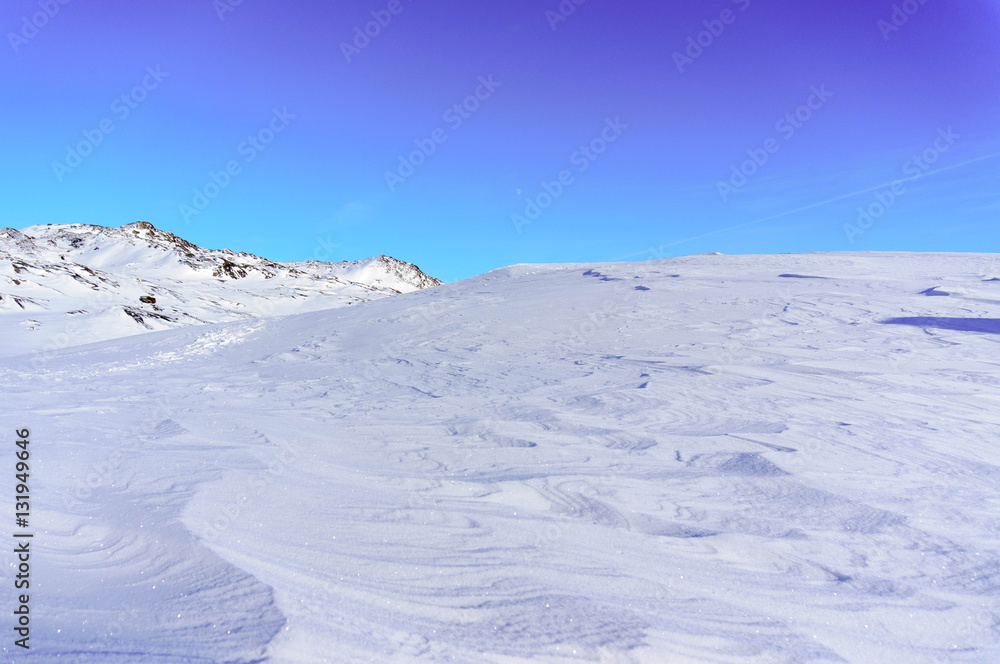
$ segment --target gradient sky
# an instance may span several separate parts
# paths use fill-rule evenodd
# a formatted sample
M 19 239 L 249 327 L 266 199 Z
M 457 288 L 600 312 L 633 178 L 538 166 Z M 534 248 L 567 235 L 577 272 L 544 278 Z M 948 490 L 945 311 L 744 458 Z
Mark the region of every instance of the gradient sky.
M 342 48 L 389 0 L 302 1 L 238 0 L 8 0 L 0 10 L 2 103 L 0 227 L 66 222 L 117 225 L 143 219 L 204 246 L 248 251 L 278 260 L 352 260 L 383 253 L 415 263 L 432 275 L 452 281 L 512 263 L 635 260 L 705 252 L 744 253 L 857 250 L 1000 251 L 1000 92 L 1000 0 L 794 0 L 719 0 L 677 3 L 586 0 L 563 18 L 558 0 L 488 2 L 399 0 L 399 13 L 348 62 Z M 384 175 L 436 131 L 447 139 L 392 191 Z M 512 219 L 565 170 L 572 179 L 537 219 L 517 230 Z M 232 160 L 240 170 L 202 211 L 185 219 L 182 210 Z M 445 112 L 476 92 L 481 76 L 499 83 L 460 124 Z M 768 157 L 725 201 L 718 186 L 751 155 Z M 258 153 L 245 141 L 271 124 L 275 108 L 296 116 Z M 592 161 L 578 154 L 616 120 L 628 126 Z M 53 166 L 88 137 L 98 141 L 71 171 Z M 679 70 L 676 58 L 709 27 L 721 34 L 700 36 L 704 47 Z M 878 213 L 882 195 L 884 212 L 858 227 L 859 206 Z M 833 94 L 805 112 L 813 88 Z M 917 173 L 921 176 L 890 189 L 892 181 Z M 158 68 L 167 76 L 157 83 L 146 71 Z M 799 111 L 796 127 L 778 122 Z M 927 152 L 926 168 L 910 160 Z

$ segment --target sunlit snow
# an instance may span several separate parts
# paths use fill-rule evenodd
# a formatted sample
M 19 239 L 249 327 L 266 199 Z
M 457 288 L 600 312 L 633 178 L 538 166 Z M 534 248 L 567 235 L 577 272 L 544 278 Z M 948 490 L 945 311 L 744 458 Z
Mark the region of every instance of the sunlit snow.
M 1000 661 L 1000 373 L 1000 259 L 991 255 L 815 254 L 771 256 L 699 256 L 629 264 L 514 266 L 468 280 L 335 310 L 171 330 L 0 360 L 5 431 L 30 426 L 34 444 L 35 618 L 29 662 L 586 662 L 923 663 Z

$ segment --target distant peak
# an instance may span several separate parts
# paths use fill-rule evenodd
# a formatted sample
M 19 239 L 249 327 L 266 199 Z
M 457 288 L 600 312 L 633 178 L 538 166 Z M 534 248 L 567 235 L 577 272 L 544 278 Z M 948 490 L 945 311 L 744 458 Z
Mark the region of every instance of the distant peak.
M 389 292 L 408 292 L 438 285 L 442 282 L 423 273 L 417 266 L 384 254 L 363 260 L 332 263 L 313 261 L 281 263 L 246 252 L 234 252 L 228 249 L 208 249 L 194 244 L 168 231 L 157 229 L 152 223 L 143 220 L 112 227 L 87 224 L 47 224 L 28 227 L 22 232 L 12 229 L 0 230 L 0 238 L 19 254 L 25 255 L 40 250 L 57 250 L 58 261 L 85 264 L 98 257 L 94 252 L 102 248 L 106 251 L 122 242 L 132 250 L 137 248 L 145 253 L 144 257 L 134 253 L 122 267 L 141 271 L 144 263 L 151 269 L 157 269 L 172 261 L 179 267 L 210 274 L 218 279 L 239 280 L 255 274 L 271 280 L 280 274 L 323 281 L 331 276 L 330 269 L 340 281 L 355 281 L 367 288 L 383 289 Z M 99 262 L 100 270 L 108 267 L 107 262 Z M 4 243 L 0 243 L 0 254 L 4 249 Z
M 156 231 L 157 229 L 150 222 L 146 221 L 136 221 L 122 226 L 121 229 L 138 229 L 152 231 Z

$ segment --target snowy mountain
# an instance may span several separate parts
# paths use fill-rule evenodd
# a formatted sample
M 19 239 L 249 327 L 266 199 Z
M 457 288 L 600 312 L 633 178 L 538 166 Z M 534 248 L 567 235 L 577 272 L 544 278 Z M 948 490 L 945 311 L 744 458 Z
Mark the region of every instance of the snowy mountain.
M 313 261 L 281 264 L 247 253 L 204 249 L 142 221 L 115 228 L 87 225 L 38 225 L 19 231 L 8 228 L 0 230 L 0 334 L 4 339 L 1 352 L 8 355 L 43 347 L 56 348 L 131 335 L 146 331 L 335 308 L 438 285 L 442 282 L 424 274 L 416 266 L 385 256 L 354 262 L 328 263 Z
M 0 361 L 3 431 L 30 428 L 32 440 L 32 648 L 14 661 L 85 663 L 563 663 L 991 663 L 1000 661 L 1000 375 L 1000 257 L 991 255 L 811 254 L 771 256 L 698 256 L 635 264 L 516 266 L 435 288 L 333 310 L 165 331 Z M 12 545 L 0 562 L 15 565 Z

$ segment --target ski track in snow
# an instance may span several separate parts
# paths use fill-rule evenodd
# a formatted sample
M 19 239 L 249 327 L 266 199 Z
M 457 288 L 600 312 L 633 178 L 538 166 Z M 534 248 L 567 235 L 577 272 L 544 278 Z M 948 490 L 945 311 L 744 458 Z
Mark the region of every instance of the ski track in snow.
M 1000 565 L 997 336 L 999 258 L 983 255 L 817 254 L 749 257 L 700 256 L 637 264 L 514 266 L 459 283 L 348 308 L 261 321 L 179 329 L 0 361 L 7 431 L 30 425 L 33 442 L 33 650 L 18 661 L 55 662 L 760 662 L 1000 662 Z

